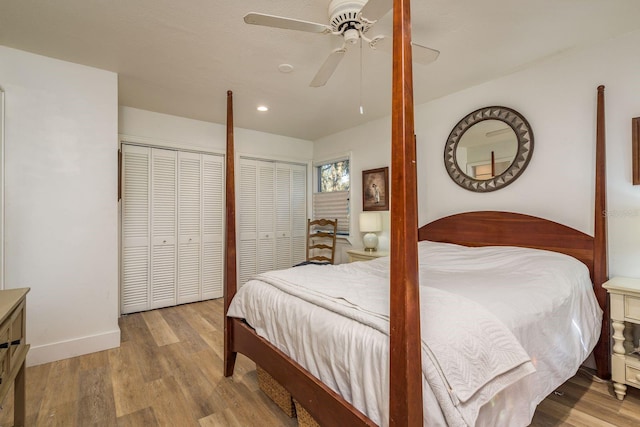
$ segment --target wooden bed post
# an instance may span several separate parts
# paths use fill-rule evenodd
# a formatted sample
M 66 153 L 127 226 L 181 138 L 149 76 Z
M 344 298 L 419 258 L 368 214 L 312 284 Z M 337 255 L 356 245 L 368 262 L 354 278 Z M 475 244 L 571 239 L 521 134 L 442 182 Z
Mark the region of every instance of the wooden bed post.
M 236 251 L 235 179 L 234 164 L 235 153 L 234 148 L 233 113 L 233 98 L 232 91 L 228 90 L 227 97 L 226 168 L 226 242 L 225 259 L 224 292 L 224 374 L 226 378 L 233 374 L 235 363 L 237 353 L 233 350 L 233 323 L 231 318 L 227 317 L 228 308 L 231 301 L 237 290 Z
M 393 13 L 393 72 L 392 95 L 392 132 L 391 229 L 391 262 L 394 272 L 390 277 L 390 379 L 389 426 L 423 426 L 420 312 L 417 249 L 417 199 L 413 93 L 410 0 L 394 0 Z
M 604 312 L 600 339 L 594 350 L 594 355 L 596 360 L 598 377 L 605 379 L 610 378 L 610 358 L 609 343 L 610 339 L 609 310 L 607 302 L 607 291 L 601 286 L 608 278 L 607 241 L 606 196 L 606 152 L 605 145 L 606 141 L 605 126 L 604 86 L 600 85 L 597 89 L 597 110 L 596 143 L 595 211 L 594 228 L 594 264 L 593 279 L 597 300 Z

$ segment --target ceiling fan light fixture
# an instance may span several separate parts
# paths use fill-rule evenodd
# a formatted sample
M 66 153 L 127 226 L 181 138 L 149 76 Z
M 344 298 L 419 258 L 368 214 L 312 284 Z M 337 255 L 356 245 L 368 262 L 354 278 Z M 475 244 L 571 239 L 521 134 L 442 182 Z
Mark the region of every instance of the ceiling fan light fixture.
M 353 45 L 357 43 L 358 42 L 360 38 L 359 31 L 353 28 L 349 28 L 351 29 L 346 30 L 343 35 L 345 43 Z

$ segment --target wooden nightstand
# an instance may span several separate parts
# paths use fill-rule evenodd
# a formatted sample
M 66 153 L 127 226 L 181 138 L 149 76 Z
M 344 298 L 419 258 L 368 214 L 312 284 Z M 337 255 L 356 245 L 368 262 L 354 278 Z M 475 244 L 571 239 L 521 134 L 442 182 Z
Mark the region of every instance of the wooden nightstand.
M 610 315 L 612 326 L 614 331 L 613 338 L 614 343 L 612 353 L 612 378 L 615 393 L 619 400 L 623 399 L 626 394 L 627 384 L 640 389 L 640 355 L 630 353 L 634 350 L 633 335 L 633 326 L 625 324 L 640 324 L 640 279 L 616 277 L 606 282 L 603 287 L 607 289 L 610 296 Z
M 380 250 L 372 252 L 361 250 L 352 249 L 346 251 L 349 257 L 349 262 L 362 261 L 367 261 L 382 257 L 390 255 L 388 251 L 380 251 Z
M 26 295 L 30 288 L 18 288 L 0 291 L 0 402 L 1 404 L 13 383 L 14 389 L 14 426 L 25 426 L 26 408 L 26 396 L 25 363 L 27 353 L 30 347 L 26 342 Z

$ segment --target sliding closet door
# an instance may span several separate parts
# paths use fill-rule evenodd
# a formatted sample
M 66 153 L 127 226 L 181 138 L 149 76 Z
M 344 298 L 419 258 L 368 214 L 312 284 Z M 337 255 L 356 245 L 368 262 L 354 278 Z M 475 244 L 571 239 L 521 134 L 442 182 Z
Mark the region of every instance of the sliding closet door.
M 150 282 L 151 298 L 151 308 L 158 308 L 176 305 L 176 191 L 177 157 L 176 151 L 153 148 L 151 152 L 151 225 L 151 278 Z
M 253 275 L 275 269 L 275 163 L 246 159 L 240 159 L 239 175 L 240 185 L 238 197 L 239 197 L 239 283 L 243 284 Z
M 202 299 L 218 298 L 223 296 L 224 235 L 224 160 L 222 156 L 202 155 L 202 285 Z
M 149 285 L 150 243 L 150 148 L 124 145 L 122 149 L 122 163 L 123 167 L 122 182 L 122 191 L 123 195 L 122 204 L 122 238 L 121 307 L 123 313 L 129 313 L 148 309 L 150 289 Z
M 291 222 L 292 217 L 291 190 L 292 183 L 291 174 L 291 166 L 288 164 L 277 164 L 276 169 L 276 198 L 275 196 L 276 205 L 275 209 L 276 215 L 276 253 L 275 268 L 280 269 L 287 268 L 292 266 L 292 245 Z
M 307 222 L 307 169 L 305 165 L 294 165 L 291 165 L 291 206 L 292 214 L 291 223 L 292 245 L 292 256 L 291 265 L 295 265 L 306 260 L 306 244 Z
M 238 193 L 239 209 L 238 213 L 239 217 L 239 237 L 238 260 L 239 264 L 238 273 L 238 280 L 240 285 L 246 283 L 250 277 L 257 273 L 257 259 L 258 255 L 257 234 L 257 211 L 258 207 L 257 198 L 257 176 L 258 170 L 256 161 L 241 158 L 239 162 L 239 189 Z
M 276 215 L 276 252 L 275 269 L 288 268 L 301 262 L 306 259 L 306 234 L 307 228 L 306 217 L 306 166 L 293 164 L 276 163 L 276 205 L 275 209 Z
M 257 272 L 260 273 L 273 270 L 275 269 L 275 211 L 274 207 L 275 193 L 275 163 L 258 161 L 258 168 L 258 253 Z
M 121 305 L 122 314 L 214 298 L 222 297 L 223 263 L 224 158 L 219 156 L 123 144 L 122 252 Z
M 241 285 L 255 274 L 275 269 L 288 268 L 306 259 L 306 166 L 241 158 L 239 162 L 239 190 L 238 194 L 239 236 L 239 261 L 238 278 Z
M 196 153 L 178 152 L 179 165 L 178 180 L 178 204 L 179 208 L 178 223 L 178 303 L 185 303 L 199 300 L 200 295 L 201 248 L 200 244 L 201 226 L 201 155 Z

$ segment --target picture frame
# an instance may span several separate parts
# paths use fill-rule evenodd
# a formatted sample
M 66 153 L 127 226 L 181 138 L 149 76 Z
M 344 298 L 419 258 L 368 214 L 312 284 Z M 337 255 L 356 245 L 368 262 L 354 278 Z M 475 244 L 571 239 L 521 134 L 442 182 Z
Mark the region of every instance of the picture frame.
M 389 168 L 387 167 L 380 168 L 367 170 L 363 170 L 362 175 L 362 181 L 363 189 L 362 193 L 363 201 L 363 211 L 389 211 Z

